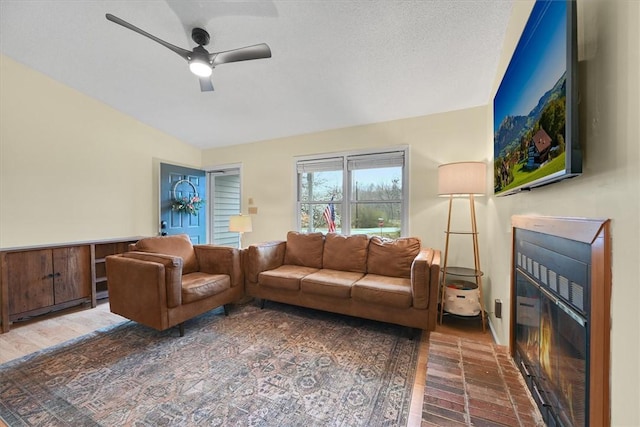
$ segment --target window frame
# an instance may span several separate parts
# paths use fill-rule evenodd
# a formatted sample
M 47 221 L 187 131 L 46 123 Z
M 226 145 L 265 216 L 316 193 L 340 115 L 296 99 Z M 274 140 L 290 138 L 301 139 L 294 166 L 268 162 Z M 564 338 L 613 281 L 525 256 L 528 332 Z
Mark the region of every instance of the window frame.
M 294 205 L 296 222 L 296 230 L 302 231 L 302 203 L 312 205 L 329 203 L 330 200 L 307 201 L 302 202 L 302 184 L 301 175 L 305 172 L 304 166 L 320 165 L 324 163 L 337 165 L 337 159 L 341 159 L 342 167 L 342 200 L 338 202 L 340 206 L 339 212 L 336 208 L 336 214 L 340 214 L 341 222 L 340 233 L 347 235 L 351 234 L 351 205 L 357 202 L 353 199 L 352 182 L 352 171 L 349 167 L 349 160 L 354 161 L 360 159 L 374 162 L 377 155 L 382 160 L 395 153 L 401 160 L 402 173 L 401 208 L 402 209 L 400 235 L 407 236 L 409 231 L 409 163 L 409 146 L 403 146 L 385 148 L 340 152 L 336 152 L 314 155 L 295 157 L 293 165 L 295 189 L 295 201 Z M 358 169 L 374 169 L 370 168 L 355 168 Z M 369 203 L 377 203 L 375 200 Z M 369 159 L 364 158 L 371 155 Z

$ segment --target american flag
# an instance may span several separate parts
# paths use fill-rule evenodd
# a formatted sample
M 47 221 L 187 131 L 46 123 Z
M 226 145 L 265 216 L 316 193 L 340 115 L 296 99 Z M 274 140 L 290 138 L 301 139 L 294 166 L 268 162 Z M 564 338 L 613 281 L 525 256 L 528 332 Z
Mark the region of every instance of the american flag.
M 333 201 L 333 196 L 331 200 L 331 201 L 324 210 L 323 215 L 328 226 L 328 232 L 335 232 L 336 228 L 335 227 L 335 211 Z

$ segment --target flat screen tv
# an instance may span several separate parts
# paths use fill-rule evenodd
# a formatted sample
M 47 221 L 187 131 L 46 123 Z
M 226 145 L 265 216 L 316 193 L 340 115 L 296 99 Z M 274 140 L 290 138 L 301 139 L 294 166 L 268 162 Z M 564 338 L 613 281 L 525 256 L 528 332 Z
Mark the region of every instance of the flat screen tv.
M 582 171 L 582 158 L 578 136 L 578 98 L 576 22 L 576 3 L 572 0 L 537 0 L 534 6 L 494 99 L 494 193 L 501 196 L 528 190 L 579 175 Z

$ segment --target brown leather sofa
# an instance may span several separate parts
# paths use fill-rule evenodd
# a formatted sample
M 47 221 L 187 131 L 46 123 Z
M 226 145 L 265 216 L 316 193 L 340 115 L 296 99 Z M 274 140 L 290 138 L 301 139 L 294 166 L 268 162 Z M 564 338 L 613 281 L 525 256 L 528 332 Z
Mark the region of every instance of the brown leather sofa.
M 130 251 L 123 254 L 107 256 L 106 261 L 107 279 L 110 307 L 112 312 L 158 330 L 163 330 L 178 325 L 180 330 L 180 336 L 184 335 L 184 322 L 189 319 L 215 308 L 240 300 L 244 295 L 243 277 L 239 249 L 210 245 L 193 245 L 187 235 L 168 236 L 145 238 L 130 246 Z
M 289 232 L 286 241 L 276 241 L 250 245 L 246 250 L 245 285 L 247 294 L 254 297 L 302 306 L 428 330 L 434 330 L 436 325 L 439 272 L 441 255 L 439 250 L 421 247 L 420 238 L 385 239 L 363 235 L 344 236 L 337 234 L 307 233 Z

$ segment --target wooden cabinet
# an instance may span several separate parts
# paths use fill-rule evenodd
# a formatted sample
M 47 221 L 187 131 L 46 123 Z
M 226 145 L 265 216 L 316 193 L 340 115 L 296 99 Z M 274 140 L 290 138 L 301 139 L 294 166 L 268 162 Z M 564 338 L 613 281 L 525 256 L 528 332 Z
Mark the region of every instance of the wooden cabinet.
M 129 238 L 106 241 L 88 242 L 64 245 L 53 245 L 6 249 L 0 251 L 0 313 L 2 333 L 8 332 L 12 322 L 78 305 L 89 304 L 95 308 L 98 299 L 108 297 L 107 288 L 105 261 L 107 255 L 125 252 L 129 244 L 136 242 L 139 238 Z
M 92 306 L 95 307 L 98 299 L 103 299 L 108 297 L 108 287 L 106 271 L 106 256 L 121 253 L 128 251 L 128 246 L 133 243 L 137 242 L 138 238 L 134 239 L 127 239 L 123 240 L 99 242 L 92 245 L 92 279 L 94 291 L 94 295 L 92 301 Z
M 5 327 L 4 321 L 7 317 L 4 313 L 6 309 L 9 322 L 22 319 L 79 304 L 91 302 L 90 245 L 77 246 L 50 248 L 2 253 L 2 281 L 7 290 L 7 301 L 3 304 L 3 331 Z
M 70 247 L 60 248 L 52 250 L 54 271 L 54 303 L 58 304 L 80 299 L 85 299 L 91 296 L 91 283 L 90 268 L 86 268 L 90 260 L 90 251 L 88 246 L 79 246 L 77 247 Z
M 7 271 L 8 292 L 9 297 L 8 306 L 11 317 L 18 313 L 28 312 L 41 307 L 54 305 L 53 290 L 53 266 L 51 250 L 42 250 L 40 251 L 19 252 L 6 254 L 3 271 Z

